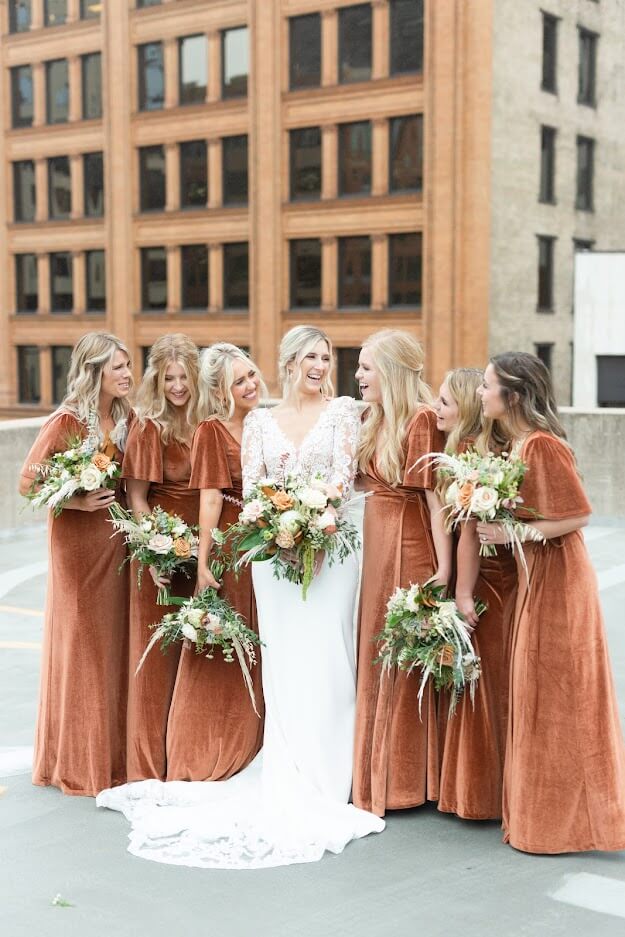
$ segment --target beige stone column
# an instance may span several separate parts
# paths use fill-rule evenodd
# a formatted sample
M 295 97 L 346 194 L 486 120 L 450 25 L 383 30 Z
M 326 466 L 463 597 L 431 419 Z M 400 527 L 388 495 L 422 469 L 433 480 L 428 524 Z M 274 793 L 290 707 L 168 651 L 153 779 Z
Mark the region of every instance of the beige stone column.
M 47 345 L 41 345 L 39 349 L 40 378 L 41 394 L 41 406 L 51 408 L 53 404 L 52 397 L 52 356 L 51 347 Z
M 389 76 L 390 12 L 388 0 L 373 0 L 372 5 L 372 80 L 381 79 Z
M 164 102 L 165 108 L 172 108 L 177 106 L 179 97 L 178 80 L 178 43 L 176 38 L 169 38 L 163 41 L 163 58 L 165 90 L 164 97 Z
M 72 253 L 73 267 L 73 295 L 74 297 L 73 310 L 74 315 L 80 315 L 85 313 L 87 304 L 86 297 L 86 257 L 84 252 L 80 251 L 76 251 Z
M 67 0 L 67 18 L 66 22 L 70 23 L 78 21 L 80 18 L 80 0 Z
M 384 234 L 377 234 L 372 236 L 371 241 L 371 306 L 373 312 L 382 312 L 388 305 L 388 237 Z
M 208 208 L 217 208 L 221 206 L 222 202 L 222 156 L 221 141 L 218 139 L 210 139 L 207 144 L 208 198 Z
M 82 120 L 82 87 L 81 60 L 79 56 L 71 56 L 68 61 L 69 104 L 69 121 L 73 122 Z
M 37 253 L 38 301 L 39 312 L 46 315 L 50 313 L 50 272 L 49 255 L 46 253 Z
M 45 66 L 43 62 L 33 63 L 32 69 L 33 81 L 33 126 L 43 126 L 46 122 L 46 89 Z
M 207 33 L 207 47 L 208 61 L 207 84 L 207 102 L 215 102 L 221 99 L 221 38 L 219 30 L 214 30 Z
M 336 311 L 337 306 L 338 284 L 338 241 L 336 237 L 322 237 L 321 242 L 322 274 L 321 295 L 322 293 L 322 312 L 331 312 Z
M 181 308 L 181 262 L 180 249 L 175 245 L 167 245 L 166 250 L 167 272 L 167 311 L 171 313 L 179 313 Z
M 70 158 L 71 198 L 71 219 L 78 219 L 84 217 L 84 179 L 83 158 L 81 154 L 73 154 Z
M 337 125 L 328 125 L 322 127 L 322 138 L 321 142 L 322 158 L 322 190 L 321 195 L 322 199 L 336 199 L 338 191 L 338 129 Z
M 179 148 L 177 143 L 167 143 L 165 147 L 166 192 L 166 211 L 177 211 L 180 207 L 180 169 Z
M 42 28 L 44 24 L 44 0 L 33 0 L 31 8 L 31 29 L 33 30 Z
M 214 313 L 223 311 L 223 249 L 221 244 L 209 244 L 209 312 Z
M 48 211 L 49 207 L 48 200 L 48 180 L 47 159 L 37 159 L 35 162 L 35 190 L 36 194 L 35 219 L 39 223 L 48 219 Z
M 389 164 L 388 160 L 389 140 L 389 123 L 387 119 L 383 118 L 374 120 L 372 126 L 372 169 L 371 194 L 375 196 L 383 195 L 388 192 L 388 184 Z
M 321 19 L 321 54 L 322 66 L 321 83 L 323 87 L 336 85 L 338 81 L 338 17 L 336 9 L 322 10 Z

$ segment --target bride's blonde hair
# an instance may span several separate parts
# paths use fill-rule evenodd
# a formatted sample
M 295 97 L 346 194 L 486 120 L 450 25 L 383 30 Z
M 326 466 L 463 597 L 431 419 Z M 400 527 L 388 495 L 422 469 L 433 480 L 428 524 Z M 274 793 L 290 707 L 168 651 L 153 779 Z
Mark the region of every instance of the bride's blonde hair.
M 142 426 L 149 419 L 159 427 L 162 443 L 167 444 L 174 440 L 186 442 L 197 424 L 198 380 L 199 354 L 195 343 L 187 336 L 181 333 L 173 333 L 162 336 L 154 342 L 150 350 L 146 369 L 137 392 L 135 408 L 139 420 Z M 181 365 L 186 375 L 190 397 L 185 407 L 176 407 L 169 402 L 165 395 L 165 378 L 167 369 L 172 363 Z
M 253 369 L 258 374 L 260 381 L 260 396 L 266 398 L 268 394 L 260 370 L 252 359 L 236 345 L 226 342 L 218 342 L 202 351 L 199 380 L 199 420 L 215 418 L 225 421 L 231 420 L 235 410 L 235 402 L 232 392 L 232 386 L 234 382 L 234 362 L 238 360 L 243 361 L 249 369 Z
M 380 474 L 393 486 L 400 485 L 403 479 L 405 458 L 404 445 L 408 425 L 420 407 L 432 404 L 433 398 L 431 390 L 421 377 L 424 364 L 424 353 L 421 345 L 413 335 L 401 330 L 385 329 L 374 334 L 365 340 L 362 347 L 369 351 L 380 380 L 382 402 L 369 405 L 363 425 L 358 454 L 359 469 L 365 472 L 373 459 L 378 441 L 382 436 L 383 444 L 379 449 L 377 464 Z
M 98 413 L 99 399 L 104 368 L 111 362 L 116 352 L 120 351 L 129 357 L 128 349 L 122 341 L 112 334 L 103 332 L 89 332 L 82 336 L 72 350 L 67 383 L 67 392 L 59 408 L 69 411 L 80 421 L 88 423 L 91 414 Z M 130 403 L 127 397 L 112 399 L 111 415 L 115 423 L 127 417 L 130 410 Z M 132 387 L 132 376 L 129 385 Z
M 285 400 L 299 385 L 301 378 L 299 367 L 307 354 L 312 350 L 319 341 L 324 341 L 327 345 L 331 363 L 333 359 L 333 349 L 331 340 L 325 332 L 315 326 L 307 325 L 300 325 L 292 328 L 284 335 L 279 347 L 278 360 L 278 376 Z M 320 393 L 325 397 L 334 397 L 334 389 L 329 370 L 320 387 Z M 297 376 L 294 381 L 289 368 L 293 364 L 293 371 L 298 371 Z

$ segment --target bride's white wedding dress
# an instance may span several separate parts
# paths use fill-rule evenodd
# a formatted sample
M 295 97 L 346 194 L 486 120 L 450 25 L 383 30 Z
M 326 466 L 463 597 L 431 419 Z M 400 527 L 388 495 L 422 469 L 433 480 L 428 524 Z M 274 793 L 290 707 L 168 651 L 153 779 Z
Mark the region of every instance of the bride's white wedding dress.
M 137 856 L 167 863 L 208 868 L 249 869 L 320 860 L 326 850 L 339 854 L 350 840 L 383 830 L 385 821 L 348 803 L 351 787 L 355 705 L 355 662 L 353 624 L 359 569 L 358 559 L 352 555 L 343 564 L 323 565 L 303 602 L 300 586 L 274 578 L 271 562 L 254 563 L 252 569 L 261 640 L 265 712 L 264 749 L 249 767 L 230 780 L 215 782 L 136 782 L 99 793 L 96 804 L 123 812 L 132 825 L 129 851 Z M 298 449 L 285 437 L 270 410 L 255 410 L 246 418 L 243 436 L 243 481 L 245 494 L 259 478 L 287 473 L 319 474 L 323 479 L 351 491 L 360 421 L 355 403 L 350 397 L 331 400 Z M 198 706 L 210 706 L 210 699 L 197 701 Z

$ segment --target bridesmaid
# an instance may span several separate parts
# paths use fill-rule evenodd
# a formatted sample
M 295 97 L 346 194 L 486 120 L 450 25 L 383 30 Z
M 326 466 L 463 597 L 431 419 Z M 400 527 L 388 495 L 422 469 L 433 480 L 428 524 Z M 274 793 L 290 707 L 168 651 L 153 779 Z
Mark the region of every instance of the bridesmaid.
M 470 625 L 474 628 L 473 643 L 482 664 L 482 675 L 479 681 L 474 704 L 467 697 L 459 702 L 455 715 L 448 722 L 443 700 L 439 708 L 443 745 L 438 809 L 468 819 L 495 819 L 501 817 L 502 784 L 506 734 L 510 635 L 517 586 L 516 563 L 510 550 L 500 548 L 497 556 L 480 558 L 475 522 L 464 523 L 457 538 L 455 601 Z M 446 452 L 457 453 L 473 448 L 483 452 L 486 448 L 481 422 L 481 404 L 477 391 L 483 379 L 483 371 L 461 367 L 448 373 L 442 385 L 435 406 L 438 428 L 447 434 Z M 487 603 L 487 609 L 478 620 L 475 610 L 474 596 Z M 441 492 L 444 501 L 444 485 Z
M 34 754 L 33 784 L 59 787 L 65 794 L 94 796 L 102 789 L 125 782 L 128 594 L 128 575 L 117 573 L 126 553 L 119 537 L 112 540 L 107 508 L 120 493 L 102 488 L 71 497 L 58 517 L 49 513 L 49 568 L 42 659 L 40 695 Z M 129 356 L 125 345 L 113 335 L 92 331 L 83 336 L 73 350 L 68 377 L 68 389 L 60 408 L 48 418 L 26 459 L 21 475 L 20 492 L 27 492 L 35 475 L 32 466 L 67 448 L 70 440 L 87 436 L 87 425 L 95 413 L 102 452 L 121 463 L 129 406 L 127 398 L 132 385 Z
M 193 438 L 191 486 L 200 490 L 200 542 L 197 583 L 197 592 L 209 586 L 221 589 L 221 593 L 243 617 L 250 627 L 257 628 L 250 568 L 242 569 L 237 578 L 233 573 L 225 573 L 222 585 L 214 579 L 210 569 L 212 542 L 211 531 L 216 527 L 223 529 L 237 520 L 242 504 L 241 442 L 244 417 L 257 406 L 265 390 L 258 367 L 240 349 L 230 343 L 217 343 L 203 352 L 200 375 L 200 414 L 203 418 Z M 259 751 L 262 740 L 263 720 L 255 713 L 238 667 L 225 662 L 218 652 L 210 662 L 191 648 L 183 648 L 174 691 L 167 732 L 167 780 L 218 780 L 227 778 L 243 769 Z M 263 714 L 260 655 L 257 651 L 257 663 L 252 672 L 257 710 Z
M 433 395 L 421 377 L 424 361 L 422 347 L 412 335 L 398 330 L 382 330 L 367 339 L 360 353 L 357 375 L 362 397 L 367 404 L 359 453 L 359 466 L 365 489 L 373 494 L 366 501 L 364 523 L 364 551 L 359 626 L 359 646 L 353 800 L 355 805 L 383 816 L 386 810 L 414 807 L 438 796 L 439 762 L 434 691 L 426 692 L 419 717 L 417 675 L 395 672 L 383 677 L 380 666 L 372 664 L 377 652 L 374 638 L 383 628 L 387 602 L 396 587 L 433 579 L 445 585 L 450 577 L 452 539 L 445 530 L 432 467 L 426 460 L 415 466 L 422 455 L 443 449 L 444 436 L 436 427 L 436 415 L 430 404 Z
M 529 468 L 521 488 L 524 505 L 537 511 L 541 519 L 527 521 L 544 535 L 546 543 L 525 542 L 524 548 L 531 585 L 519 567 L 519 589 L 512 635 L 510 709 L 504 778 L 503 811 L 504 842 L 531 854 L 625 849 L 625 748 L 621 731 L 595 575 L 580 531 L 588 522 L 591 509 L 580 480 L 574 456 L 558 418 L 549 372 L 535 356 L 520 352 L 509 352 L 492 358 L 486 370 L 481 393 L 484 416 L 495 421 Z M 479 523 L 477 532 L 484 543 L 505 543 L 505 534 L 496 523 Z
M 176 333 L 162 336 L 152 346 L 143 379 L 138 389 L 135 407 L 136 417 L 129 434 L 123 466 L 123 475 L 126 480 L 129 504 L 136 517 L 151 513 L 158 504 L 165 512 L 179 514 L 187 524 L 198 524 L 199 493 L 189 487 L 191 468 L 191 440 L 196 423 L 199 358 L 196 346 L 185 334 Z M 130 583 L 130 678 L 128 696 L 127 770 L 129 781 L 166 778 L 166 727 L 179 658 L 179 647 L 170 647 L 165 655 L 156 649 L 151 652 L 136 677 L 135 670 L 152 633 L 150 626 L 174 608 L 157 605 L 157 587 L 168 583 L 159 579 L 153 569 L 143 577 L 141 587 L 137 586 L 137 570 L 133 562 Z M 172 595 L 191 596 L 194 582 L 180 572 L 174 576 L 170 589 Z

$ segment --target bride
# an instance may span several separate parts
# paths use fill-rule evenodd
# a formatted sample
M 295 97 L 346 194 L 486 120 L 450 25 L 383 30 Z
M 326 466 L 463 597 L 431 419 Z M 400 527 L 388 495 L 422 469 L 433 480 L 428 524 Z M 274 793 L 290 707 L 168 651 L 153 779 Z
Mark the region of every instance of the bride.
M 384 829 L 383 820 L 350 804 L 355 710 L 355 661 L 353 623 L 358 580 L 358 558 L 352 555 L 341 564 L 321 562 L 305 602 L 298 585 L 274 578 L 270 562 L 255 562 L 252 569 L 260 634 L 263 641 L 262 674 L 266 708 L 263 751 L 241 774 L 222 782 L 141 782 L 103 791 L 97 798 L 98 805 L 122 811 L 132 824 L 129 851 L 141 857 L 167 863 L 202 867 L 248 869 L 320 860 L 326 850 L 339 854 L 350 840 Z M 329 338 L 317 328 L 298 325 L 285 335 L 280 346 L 279 367 L 284 399 L 276 408 L 253 410 L 245 420 L 242 445 L 244 495 L 259 478 L 286 474 L 316 475 L 337 486 L 349 497 L 353 483 L 360 423 L 356 403 L 349 397 L 333 398 L 330 377 L 332 350 Z M 198 708 L 211 705 L 209 699 L 196 701 Z

